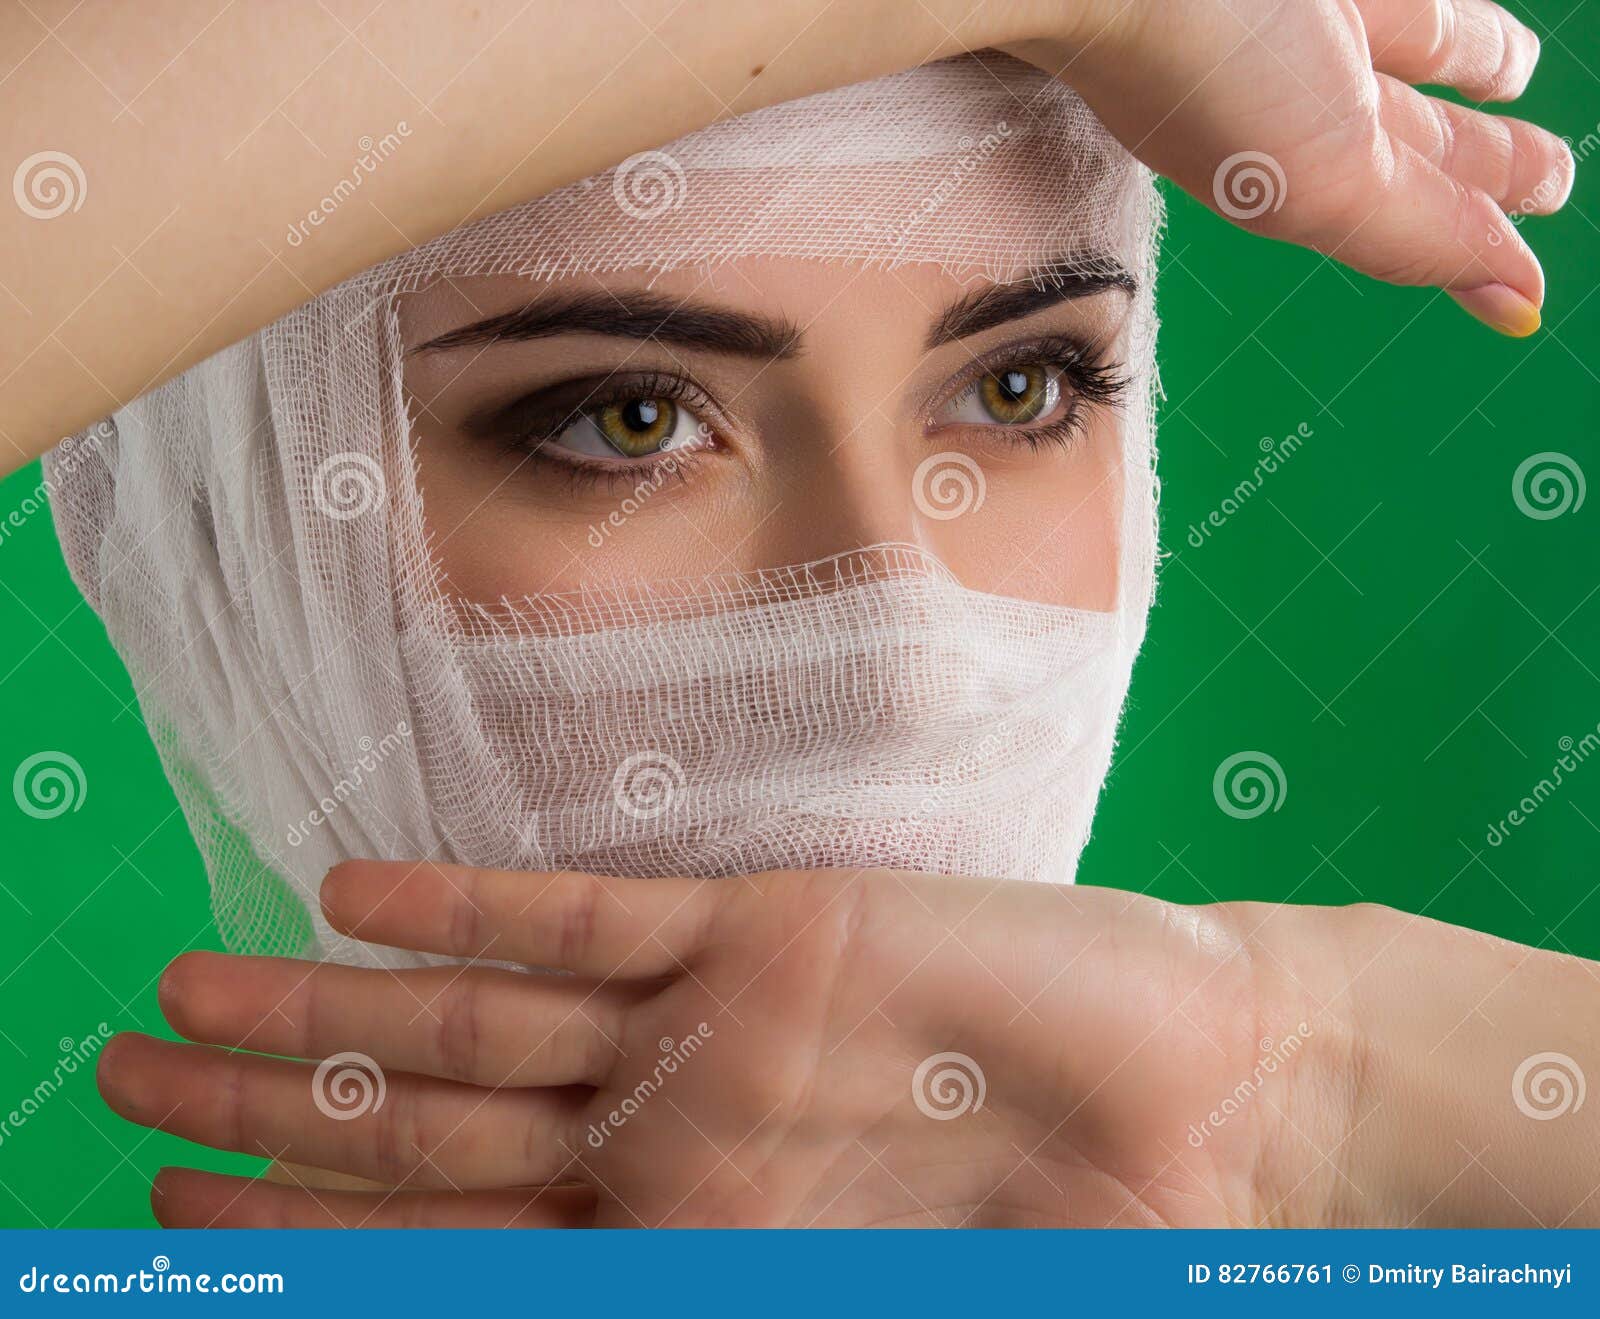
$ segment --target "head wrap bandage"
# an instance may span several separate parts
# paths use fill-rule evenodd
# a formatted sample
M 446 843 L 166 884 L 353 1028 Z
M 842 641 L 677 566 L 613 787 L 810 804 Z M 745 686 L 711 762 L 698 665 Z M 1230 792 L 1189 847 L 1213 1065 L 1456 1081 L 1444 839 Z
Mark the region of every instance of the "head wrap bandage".
M 230 948 L 400 966 L 431 959 L 346 941 L 325 927 L 315 895 L 329 866 L 350 856 L 419 857 L 514 869 L 720 876 L 768 869 L 871 866 L 1067 882 L 1086 838 L 1151 597 L 1154 556 L 1152 281 L 1160 210 L 1153 183 L 1069 90 L 1021 62 L 990 54 L 952 60 L 733 119 L 396 257 L 345 283 L 129 405 L 46 459 L 68 566 L 129 666 L 150 729 L 208 866 L 219 927 Z M 870 545 L 814 563 L 472 605 L 448 598 L 429 549 L 402 385 L 397 300 L 443 276 L 520 275 L 537 282 L 585 272 L 703 267 L 761 255 L 886 268 L 925 262 L 975 282 L 1065 271 L 1110 251 L 1138 281 L 1129 330 L 1116 608 L 1101 613 L 971 591 L 927 552 L 908 546 Z

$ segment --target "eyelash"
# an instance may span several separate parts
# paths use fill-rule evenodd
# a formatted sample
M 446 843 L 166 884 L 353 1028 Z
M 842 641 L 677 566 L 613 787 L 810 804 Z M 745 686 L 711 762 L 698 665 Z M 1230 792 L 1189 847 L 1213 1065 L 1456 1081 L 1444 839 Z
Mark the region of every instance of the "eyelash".
M 1103 351 L 1099 346 L 1063 336 L 1050 336 L 1008 346 L 976 359 L 965 382 L 938 405 L 941 409 L 963 400 L 978 389 L 983 379 L 1017 367 L 1040 366 L 1059 372 L 1066 388 L 1063 415 L 1054 421 L 1035 426 L 994 424 L 986 428 L 997 432 L 1006 442 L 1022 444 L 1036 451 L 1046 445 L 1067 448 L 1079 439 L 1093 409 L 1119 406 L 1131 382 L 1120 364 L 1098 361 Z
M 550 468 L 561 469 L 571 487 L 605 485 L 610 489 L 629 487 L 667 466 L 666 456 L 640 460 L 609 462 L 569 453 L 559 458 L 548 456 L 543 449 L 575 423 L 609 405 L 640 398 L 666 399 L 694 413 L 709 412 L 720 419 L 722 415 L 710 397 L 685 375 L 649 372 L 641 374 L 598 378 L 577 406 L 552 411 L 547 419 L 513 424 L 507 432 L 505 447 Z M 708 445 L 672 453 L 670 475 L 682 482 L 697 467 Z M 532 401 L 510 408 L 513 414 Z M 588 382 L 571 382 L 578 388 Z
M 1120 364 L 1099 362 L 1099 346 L 1057 335 L 1008 346 L 974 361 L 963 384 L 943 397 L 937 408 L 948 407 L 975 391 L 984 377 L 1019 367 L 1042 366 L 1059 373 L 1066 387 L 1065 414 L 1051 422 L 1033 426 L 995 424 L 980 428 L 1001 433 L 1005 441 L 1037 450 L 1047 445 L 1067 449 L 1080 437 L 1092 409 L 1119 405 L 1130 383 Z M 667 464 L 665 458 L 603 463 L 575 453 L 552 458 L 543 449 L 570 426 L 608 405 L 643 397 L 669 400 L 696 414 L 708 411 L 721 420 L 722 414 L 708 394 L 685 375 L 652 372 L 635 375 L 599 378 L 578 405 L 552 411 L 540 420 L 510 420 L 505 433 L 505 447 L 550 468 L 561 468 L 571 488 L 606 485 L 608 489 L 631 487 L 642 478 L 650 479 Z M 672 454 L 670 476 L 686 481 L 714 444 Z M 508 408 L 508 416 L 534 408 L 535 398 Z M 589 382 L 571 382 L 576 389 Z

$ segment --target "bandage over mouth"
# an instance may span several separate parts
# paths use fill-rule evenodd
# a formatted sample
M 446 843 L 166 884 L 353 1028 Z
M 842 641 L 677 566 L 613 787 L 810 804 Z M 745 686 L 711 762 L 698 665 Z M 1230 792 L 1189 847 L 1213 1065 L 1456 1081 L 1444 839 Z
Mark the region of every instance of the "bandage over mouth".
M 1011 58 L 986 55 L 953 60 L 733 119 L 402 255 L 350 280 L 65 442 L 46 461 L 68 567 L 126 660 L 153 736 L 208 867 L 219 928 L 230 949 L 400 966 L 429 959 L 346 941 L 325 927 L 315 896 L 328 867 L 347 857 L 425 858 L 512 869 L 725 876 L 771 869 L 874 866 L 1069 883 L 1090 827 L 1151 596 L 1154 555 L 1154 254 L 1161 209 L 1151 180 L 1066 88 Z M 458 599 L 440 573 L 419 486 L 399 327 L 401 301 L 443 279 L 523 277 L 533 286 L 591 271 L 705 269 L 749 257 L 796 257 L 881 271 L 925 263 L 975 283 L 1072 268 L 1110 250 L 1138 282 L 1127 346 L 1115 607 L 1087 610 L 973 588 L 926 550 L 909 544 L 863 544 L 806 564 L 719 565 L 699 578 L 603 575 L 573 591 L 491 601 Z M 961 499 L 962 470 L 926 473 L 928 500 Z

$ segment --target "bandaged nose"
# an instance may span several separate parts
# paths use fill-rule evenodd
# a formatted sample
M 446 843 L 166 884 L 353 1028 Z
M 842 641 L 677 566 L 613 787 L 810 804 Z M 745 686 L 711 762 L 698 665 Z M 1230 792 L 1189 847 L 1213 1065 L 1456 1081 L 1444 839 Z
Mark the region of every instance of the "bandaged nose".
M 724 582 L 714 613 L 688 609 L 633 626 L 558 635 L 547 626 L 502 629 L 450 648 L 472 704 L 493 721 L 492 778 L 504 792 L 493 810 L 443 814 L 452 844 L 499 868 L 579 868 L 603 873 L 724 875 L 763 869 L 849 865 L 944 870 L 1061 882 L 1070 880 L 1105 769 L 1126 674 L 1117 615 L 1001 599 L 962 588 L 936 559 L 908 547 L 883 544 L 831 560 Z M 440 661 L 446 641 L 420 632 L 408 639 L 407 665 L 424 669 Z M 533 682 L 529 700 L 507 700 Z

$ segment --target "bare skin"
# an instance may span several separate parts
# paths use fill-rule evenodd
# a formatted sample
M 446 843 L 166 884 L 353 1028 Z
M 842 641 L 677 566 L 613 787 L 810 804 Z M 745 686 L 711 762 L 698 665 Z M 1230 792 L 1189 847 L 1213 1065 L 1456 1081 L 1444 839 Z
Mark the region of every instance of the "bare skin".
M 778 873 L 720 881 L 635 881 L 359 861 L 334 868 L 322 891 L 335 929 L 377 943 L 572 972 L 528 975 L 480 966 L 397 972 L 282 960 L 187 954 L 171 965 L 160 990 L 168 1020 L 194 1045 L 121 1035 L 101 1054 L 101 1090 L 119 1114 L 207 1144 L 312 1164 L 405 1189 L 339 1192 L 168 1169 L 155 1185 L 155 1213 L 166 1226 L 681 1225 L 1524 1225 L 1598 1222 L 1593 1107 L 1535 1122 L 1513 1100 L 1511 1076 L 1533 1045 L 1589 1058 L 1598 1044 L 1592 1011 L 1551 1019 L 1551 1003 L 1592 1001 L 1594 966 L 1374 907 L 1327 909 L 1237 903 L 1190 909 L 1120 892 L 877 872 Z M 385 1102 L 349 1118 L 323 1112 L 309 1062 L 348 1049 L 368 1054 L 388 1075 Z M 946 1052 L 984 1091 L 981 1104 L 916 1072 L 920 1062 Z M 1414 978 L 1448 958 L 1457 995 L 1418 995 Z
M 1538 41 L 1502 9 L 1483 0 L 1227 0 L 1175 7 L 1161 2 L 1026 0 L 977 6 L 958 0 L 679 5 L 657 0 L 577 6 L 507 0 L 394 0 L 386 5 L 303 3 L 215 8 L 192 0 L 177 38 L 172 13 L 133 6 L 78 12 L 71 0 L 45 0 L 0 10 L 0 49 L 17 52 L 2 94 L 22 112 L 0 117 L 3 157 L 22 162 L 45 147 L 69 155 L 85 181 L 65 180 L 67 204 L 49 221 L 18 207 L 0 208 L 0 282 L 14 311 L 0 320 L 0 464 L 6 471 L 336 282 L 400 250 L 735 113 L 970 49 L 1007 48 L 1071 82 L 1131 151 L 1214 208 L 1217 167 L 1238 151 L 1269 153 L 1285 172 L 1282 205 L 1244 223 L 1270 236 L 1312 246 L 1380 279 L 1447 288 L 1476 316 L 1506 333 L 1531 333 L 1544 292 L 1538 263 L 1504 213 L 1554 210 L 1570 191 L 1572 156 L 1556 137 L 1528 124 L 1452 107 L 1410 90 L 1409 81 L 1441 82 L 1490 101 L 1516 97 L 1533 71 Z M 394 134 L 395 149 L 325 216 L 321 203 L 351 177 L 362 144 Z
M 968 587 L 1017 598 L 1109 611 L 1116 603 L 1125 393 L 1101 400 L 1078 386 L 1075 362 L 1126 382 L 1129 294 L 1117 288 L 1070 297 L 928 349 L 926 339 L 948 306 L 981 296 L 984 288 L 929 266 L 866 272 L 828 263 L 765 259 L 651 278 L 628 272 L 531 286 L 521 279 L 451 281 L 402 300 L 400 316 L 417 467 L 432 549 L 446 589 L 465 600 L 484 601 L 810 562 L 866 545 L 912 542 L 932 552 Z M 647 297 L 663 299 L 673 315 L 688 309 L 740 315 L 793 332 L 790 355 L 730 352 L 679 343 L 663 328 L 647 340 L 588 332 L 427 348 L 442 335 L 531 302 L 558 304 L 580 292 L 603 295 L 606 312 L 619 313 Z M 651 401 L 670 389 L 683 392 L 653 402 L 677 414 L 660 447 L 620 453 L 590 419 L 550 436 L 574 406 Z M 918 465 L 952 451 L 981 470 L 985 497 L 959 519 L 928 516 Z M 1014 367 L 1043 409 L 1024 421 L 989 414 L 975 385 Z M 626 518 L 612 516 L 627 496 L 635 501 Z
M 163 995 L 187 1045 L 124 1036 L 101 1054 L 101 1085 L 118 1113 L 192 1138 L 407 1188 L 332 1192 L 171 1173 L 156 1188 L 161 1220 L 175 1225 L 372 1223 L 1234 1223 L 1591 1221 L 1593 1107 L 1562 1124 L 1529 1122 L 1508 1099 L 1508 1076 L 1535 1050 L 1592 1051 L 1593 967 L 1381 911 L 1171 906 L 1121 894 L 887 874 L 782 874 L 711 884 L 441 872 L 428 865 L 358 863 L 337 870 L 326 899 L 334 927 L 381 943 L 572 970 L 571 979 L 475 969 L 396 974 L 299 963 L 185 957 Z M 65 54 L 21 59 L 6 94 L 50 113 L 90 183 L 85 205 L 47 222 L 5 212 L 0 280 L 25 311 L 0 325 L 0 415 L 15 464 L 376 259 L 696 128 L 710 119 L 978 46 L 1006 48 L 1071 81 L 1133 153 L 1215 208 L 1217 167 L 1239 151 L 1269 154 L 1284 173 L 1283 204 L 1244 223 L 1396 282 L 1445 287 L 1475 316 L 1508 334 L 1535 329 L 1543 275 L 1505 211 L 1539 214 L 1566 199 L 1573 162 L 1559 141 L 1533 126 L 1445 106 L 1405 84 L 1441 81 L 1482 99 L 1512 99 L 1532 75 L 1537 42 L 1501 10 L 1480 0 L 1207 4 L 897 4 L 562 8 L 540 5 L 408 6 L 396 0 L 352 39 L 337 7 L 280 5 L 269 26 L 236 6 L 198 34 L 189 60 L 130 6 L 71 33 L 77 59 L 116 72 L 122 106 L 84 95 Z M 337 1122 L 314 1105 L 305 1059 L 357 1048 L 390 1069 L 388 1103 L 363 1118 Z M 930 1119 L 911 1096 L 917 1064 L 944 1051 L 974 1058 L 987 1078 L 984 1106 L 959 1120 Z M 283 237 L 347 171 L 348 144 L 405 120 L 404 144 L 301 245 Z M 704 1043 L 625 1124 L 613 1120 L 669 1044 Z M 1242 1105 L 1212 1120 L 1267 1049 L 1294 1036 L 1307 1043 Z M 32 13 L 71 23 L 66 4 L 8 11 L 13 50 L 38 44 Z M 469 547 L 448 570 L 488 595 L 507 588 Z M 455 481 L 470 502 L 480 472 L 436 466 L 439 518 Z M 0 129 L 14 159 L 39 150 L 26 115 Z M 1418 969 L 1445 965 L 1456 993 L 1418 992 Z M 1103 601 L 1105 579 L 1086 569 L 1075 589 Z M 872 521 L 904 516 L 899 505 L 867 507 Z M 307 152 L 306 123 L 328 146 Z

